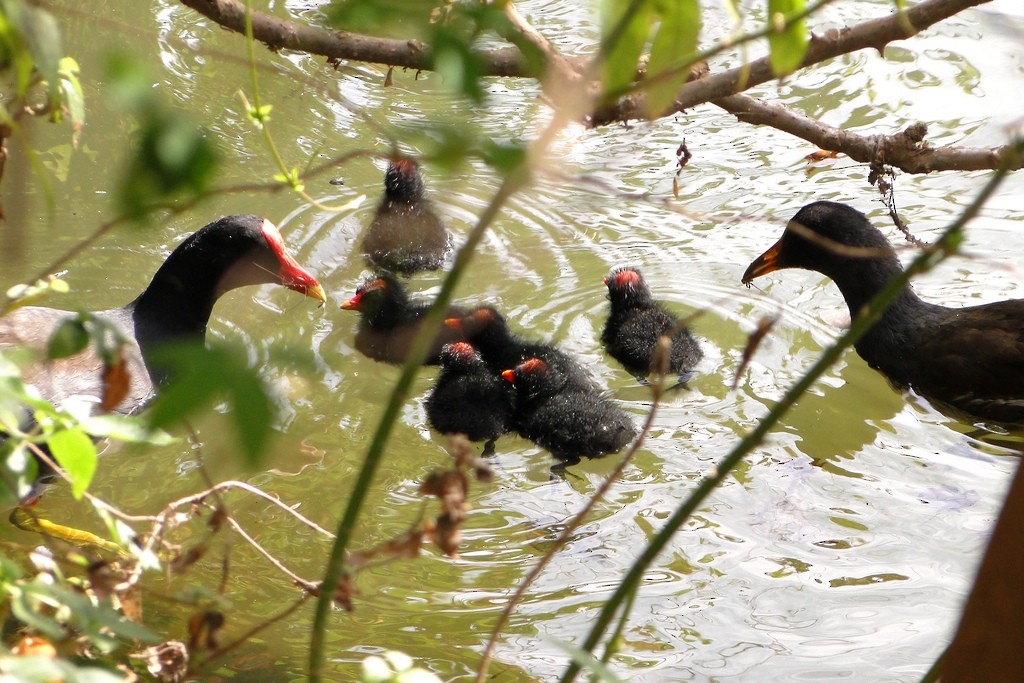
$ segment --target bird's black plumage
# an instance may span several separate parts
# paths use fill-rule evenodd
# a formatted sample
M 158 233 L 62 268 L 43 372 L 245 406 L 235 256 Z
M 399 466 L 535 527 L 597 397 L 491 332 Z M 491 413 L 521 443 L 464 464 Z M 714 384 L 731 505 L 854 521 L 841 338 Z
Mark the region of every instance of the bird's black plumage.
M 396 158 L 389 163 L 384 179 L 385 191 L 361 242 L 361 249 L 368 263 L 375 268 L 406 275 L 440 268 L 453 250 L 453 239 L 425 193 L 424 184 L 417 162 L 407 158 Z
M 497 373 L 512 368 L 528 358 L 534 357 L 543 359 L 558 367 L 571 387 L 586 391 L 598 391 L 599 387 L 589 371 L 578 361 L 552 344 L 523 339 L 511 331 L 504 316 L 492 306 L 481 306 L 461 317 L 447 319 L 446 324 L 460 334 L 478 350 L 486 363 Z
M 355 294 L 341 304 L 340 309 L 358 311 L 361 315 L 354 346 L 363 354 L 376 360 L 394 364 L 404 363 L 414 342 L 422 332 L 424 319 L 432 303 L 412 301 L 403 285 L 393 276 L 387 273 L 380 273 L 367 279 L 358 286 Z M 442 324 L 428 347 L 424 363 L 430 365 L 438 363 L 442 346 L 460 340 L 461 334 Z M 450 306 L 445 317 L 465 315 L 465 309 L 457 306 Z
M 519 434 L 547 450 L 566 465 L 578 463 L 581 457 L 595 458 L 619 451 L 634 439 L 637 433 L 635 423 L 616 403 L 599 393 L 574 387 L 564 369 L 541 358 L 530 357 L 501 375 L 515 387 L 516 399 L 513 422 Z
M 655 350 L 662 335 L 670 338 L 667 369 L 668 373 L 678 376 L 681 382 L 687 381 L 703 355 L 699 344 L 686 325 L 663 305 L 654 300 L 649 287 L 638 269 L 634 267 L 622 267 L 614 270 L 605 278 L 610 304 L 610 312 L 600 339 L 607 352 L 629 372 L 642 380 L 651 373 Z
M 441 372 L 426 402 L 427 417 L 431 427 L 444 434 L 463 433 L 470 441 L 486 441 L 484 454 L 493 452 L 495 439 L 512 429 L 512 413 L 515 394 L 512 386 L 486 364 L 478 352 L 467 342 L 457 342 L 443 346 L 440 356 Z
M 962 412 L 986 420 L 1017 425 L 1024 424 L 1024 298 L 954 309 L 921 300 L 909 285 L 855 345 L 858 354 L 899 387 L 912 387 L 918 392 Z M 853 317 L 902 269 L 893 247 L 860 211 L 841 203 L 821 201 L 804 206 L 793 218 L 779 241 L 747 267 L 742 282 L 784 268 L 800 268 L 816 271 L 830 278 L 839 287 Z

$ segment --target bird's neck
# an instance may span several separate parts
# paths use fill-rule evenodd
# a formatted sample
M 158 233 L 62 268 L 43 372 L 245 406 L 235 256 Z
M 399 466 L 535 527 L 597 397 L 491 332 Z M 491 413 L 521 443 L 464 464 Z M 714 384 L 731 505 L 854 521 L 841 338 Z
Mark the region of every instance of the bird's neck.
M 868 331 L 856 342 L 855 347 L 860 355 L 872 366 L 883 370 L 898 383 L 901 382 L 899 369 L 913 361 L 917 341 L 921 331 L 931 325 L 944 309 L 940 306 L 928 303 L 920 299 L 909 284 L 903 286 L 894 299 Z M 856 318 L 901 270 L 898 265 L 873 263 L 867 262 L 854 277 L 847 277 L 837 282 L 849 308 L 851 319 Z
M 215 301 L 221 295 L 216 283 L 220 274 L 200 269 L 191 270 L 187 278 L 160 269 L 146 290 L 127 307 L 130 312 L 140 350 L 154 383 L 164 383 L 169 377 L 170 371 L 154 357 L 155 350 L 163 346 L 202 344 Z

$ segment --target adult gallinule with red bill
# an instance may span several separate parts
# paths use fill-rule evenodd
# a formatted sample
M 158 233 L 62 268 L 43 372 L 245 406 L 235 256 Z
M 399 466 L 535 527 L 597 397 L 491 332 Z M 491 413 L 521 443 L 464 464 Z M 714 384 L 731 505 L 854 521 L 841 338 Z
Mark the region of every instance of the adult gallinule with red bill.
M 361 242 L 362 251 L 369 265 L 403 275 L 440 268 L 453 250 L 452 237 L 425 194 L 424 184 L 417 162 L 407 158 L 397 158 L 390 161 L 384 177 L 385 192 Z
M 959 411 L 987 420 L 1015 425 L 1024 424 L 1024 298 L 961 308 L 951 308 L 922 301 L 908 285 L 879 319 L 854 346 L 861 357 L 899 387 L 912 387 L 918 392 Z M 816 271 L 832 279 L 839 288 L 853 317 L 902 269 L 891 245 L 860 211 L 840 203 L 821 201 L 804 206 L 792 219 L 778 242 L 750 264 L 741 281 L 747 284 L 756 277 L 784 268 L 800 268 Z
M 468 342 L 456 342 L 443 347 L 440 356 L 441 372 L 426 402 L 427 417 L 432 427 L 444 434 L 463 433 L 470 441 L 485 441 L 484 456 L 493 453 L 495 439 L 512 429 L 512 413 L 515 396 L 514 389 L 486 364 L 478 352 Z
M 557 362 L 531 356 L 513 368 L 502 371 L 502 377 L 515 387 L 516 400 L 513 422 L 519 434 L 546 449 L 563 464 L 556 469 L 578 463 L 581 457 L 597 458 L 620 450 L 634 439 L 637 433 L 635 423 L 621 408 L 608 398 L 596 392 L 573 388 L 565 369 Z
M 202 343 L 213 306 L 225 292 L 247 285 L 276 283 L 323 302 L 327 299 L 321 286 L 286 250 L 279 231 L 270 221 L 254 215 L 234 215 L 215 220 L 184 240 L 167 258 L 144 291 L 128 305 L 94 314 L 118 329 L 126 345 L 121 349 L 130 381 L 128 393 L 112 410 L 130 414 L 141 408 L 159 384 L 166 380 L 168 371 L 154 360 L 154 351 L 170 343 L 191 342 Z M 62 359 L 35 362 L 22 370 L 26 383 L 36 386 L 45 399 L 57 404 L 75 395 L 99 402 L 103 392 L 103 362 L 96 353 L 87 350 Z M 54 330 L 72 315 L 67 311 L 41 307 L 22 307 L 0 318 L 0 350 L 20 346 L 44 350 Z
M 607 352 L 642 383 L 646 383 L 646 377 L 653 371 L 652 364 L 654 353 L 660 338 L 666 335 L 670 337 L 668 372 L 678 377 L 680 383 L 686 382 L 693 374 L 693 370 L 703 355 L 699 343 L 687 327 L 662 304 L 654 300 L 649 287 L 638 269 L 634 267 L 620 267 L 612 271 L 604 280 L 608 290 L 610 313 L 602 333 L 601 340 Z
M 354 296 L 343 302 L 339 308 L 360 312 L 361 318 L 355 341 L 355 347 L 369 358 L 393 364 L 404 363 L 413 344 L 421 332 L 424 319 L 430 307 L 430 302 L 413 302 L 403 286 L 393 275 L 382 273 L 369 278 L 359 285 Z M 446 344 L 461 340 L 462 334 L 443 324 L 428 348 L 424 364 L 439 364 L 441 348 Z M 446 313 L 446 318 L 464 316 L 467 311 L 457 306 L 450 306 Z

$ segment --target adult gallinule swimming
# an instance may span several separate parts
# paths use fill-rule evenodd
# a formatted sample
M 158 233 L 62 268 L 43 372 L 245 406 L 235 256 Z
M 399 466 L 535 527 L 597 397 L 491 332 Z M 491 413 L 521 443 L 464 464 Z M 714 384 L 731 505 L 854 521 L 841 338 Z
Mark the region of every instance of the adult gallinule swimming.
M 406 158 L 397 158 L 390 162 L 384 177 L 385 192 L 362 240 L 361 249 L 370 266 L 404 275 L 440 268 L 451 252 L 453 247 L 451 235 L 425 195 L 423 180 L 416 161 Z
M 252 215 L 234 215 L 215 220 L 184 240 L 167 258 L 143 293 L 126 306 L 94 314 L 116 327 L 126 343 L 122 349 L 130 381 L 129 392 L 113 410 L 128 414 L 139 410 L 169 373 L 154 360 L 153 351 L 170 342 L 202 342 L 214 304 L 222 294 L 238 287 L 255 284 L 277 283 L 323 302 L 326 298 L 320 284 L 287 252 L 277 228 L 268 220 Z M 99 402 L 103 392 L 103 363 L 96 353 L 87 350 L 64 359 L 34 362 L 22 371 L 26 383 L 36 386 L 45 398 L 57 404 L 75 395 Z M 40 307 L 22 307 L 0 318 L 0 350 L 16 346 L 44 350 L 53 331 L 72 314 L 66 311 Z
M 854 345 L 860 356 L 899 387 L 912 387 L 918 392 L 965 413 L 987 420 L 1012 424 L 1024 424 L 1024 300 L 1017 299 L 955 309 L 922 301 L 908 285 L 881 317 Z M 746 284 L 756 277 L 784 268 L 800 268 L 817 271 L 835 281 L 854 317 L 902 267 L 891 245 L 860 211 L 840 203 L 821 201 L 804 206 L 791 220 L 779 241 L 751 263 L 741 279 Z M 848 247 L 855 247 L 866 253 L 852 254 Z
M 685 325 L 662 305 L 654 300 L 649 287 L 638 269 L 634 267 L 620 267 L 612 271 L 604 280 L 608 289 L 610 313 L 602 333 L 601 340 L 607 352 L 642 383 L 646 383 L 646 376 L 652 372 L 652 358 L 659 339 L 667 334 L 671 340 L 668 362 L 668 372 L 678 376 L 680 384 L 686 382 L 693 374 L 693 369 L 703 356 L 699 343 Z
M 504 316 L 492 306 L 480 306 L 463 317 L 446 319 L 445 324 L 455 330 L 476 348 L 490 368 L 498 373 L 516 366 L 527 358 L 536 357 L 558 365 L 570 386 L 579 390 L 597 392 L 599 387 L 587 369 L 566 353 L 549 344 L 521 339 L 511 331 Z
M 573 388 L 564 368 L 555 360 L 551 361 L 531 356 L 513 368 L 502 371 L 502 377 L 514 386 L 517 397 L 512 421 L 519 434 L 546 449 L 563 463 L 558 469 L 578 463 L 581 457 L 595 458 L 619 451 L 636 437 L 636 425 L 626 413 L 608 398 L 596 392 Z
M 440 356 L 441 372 L 426 402 L 426 413 L 431 426 L 443 434 L 463 433 L 470 441 L 485 441 L 484 456 L 494 452 L 494 440 L 512 429 L 512 414 L 515 390 L 487 365 L 476 349 L 466 342 L 457 342 L 443 346 Z
M 355 295 L 341 304 L 341 309 L 360 312 L 361 318 L 355 341 L 355 347 L 366 356 L 379 361 L 396 364 L 404 363 L 415 340 L 419 335 L 430 303 L 420 303 L 412 301 L 403 285 L 393 275 L 382 273 L 366 279 L 357 289 Z M 463 335 L 450 327 L 443 324 L 428 349 L 425 364 L 439 364 L 441 348 L 446 344 L 461 340 Z M 446 318 L 464 316 L 467 311 L 457 306 L 451 306 L 446 313 Z

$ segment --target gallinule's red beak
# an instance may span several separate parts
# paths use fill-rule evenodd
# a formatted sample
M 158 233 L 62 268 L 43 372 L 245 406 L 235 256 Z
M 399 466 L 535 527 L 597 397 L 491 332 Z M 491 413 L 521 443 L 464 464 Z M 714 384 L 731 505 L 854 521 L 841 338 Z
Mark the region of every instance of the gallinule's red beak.
M 514 384 L 515 374 L 513 369 L 507 369 L 501 372 L 501 377 L 505 380 Z
M 360 292 L 340 304 L 340 310 L 353 310 L 357 311 L 360 310 L 360 301 L 362 297 L 362 292 Z
M 780 240 L 771 247 L 749 265 L 742 277 L 742 283 L 748 285 L 755 278 L 775 271 L 785 267 L 782 260 L 782 240 Z
M 449 328 L 454 330 L 460 333 L 464 333 L 462 322 L 462 318 L 448 318 L 444 320 L 444 325 Z
M 269 220 L 263 219 L 261 226 L 261 231 L 270 248 L 277 258 L 280 265 L 278 272 L 282 284 L 286 287 L 309 297 L 316 299 L 322 303 L 326 303 L 326 295 L 321 285 L 314 276 L 307 272 L 285 248 L 283 240 L 277 227 Z

